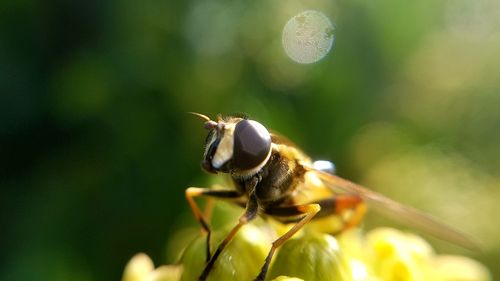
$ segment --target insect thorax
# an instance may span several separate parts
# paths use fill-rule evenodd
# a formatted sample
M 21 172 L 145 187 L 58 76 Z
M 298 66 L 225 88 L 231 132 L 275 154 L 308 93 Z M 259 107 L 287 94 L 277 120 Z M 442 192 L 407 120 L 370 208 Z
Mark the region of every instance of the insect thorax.
M 273 151 L 269 160 L 258 173 L 248 178 L 243 178 L 233 175 L 232 177 L 237 189 L 243 193 L 249 195 L 252 182 L 256 180 L 255 177 L 257 178 L 257 184 L 255 187 L 255 194 L 262 208 L 271 204 L 291 203 L 291 196 L 295 189 L 302 179 L 305 171 L 301 165 L 297 164 L 296 159 L 291 159 L 275 151 Z

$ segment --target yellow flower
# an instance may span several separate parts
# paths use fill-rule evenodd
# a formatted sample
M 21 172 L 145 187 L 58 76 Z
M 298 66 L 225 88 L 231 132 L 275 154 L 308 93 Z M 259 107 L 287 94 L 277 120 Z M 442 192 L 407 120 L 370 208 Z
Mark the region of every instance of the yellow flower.
M 433 249 L 427 242 L 417 235 L 409 233 L 405 233 L 395 229 L 387 228 L 379 228 L 369 232 L 366 236 L 367 246 L 369 253 L 369 263 L 372 267 L 376 275 L 383 280 L 392 281 L 406 281 L 435 281 L 484 281 L 491 280 L 491 276 L 486 268 L 478 262 L 466 257 L 460 256 L 436 255 Z
M 391 228 L 377 228 L 365 234 L 359 229 L 347 231 L 335 237 L 327 234 L 310 231 L 301 231 L 282 246 L 274 258 L 266 279 L 270 281 L 331 281 L 441 281 L 485 281 L 492 280 L 489 272 L 483 265 L 471 259 L 460 256 L 437 255 L 430 245 L 423 239 L 415 234 L 407 233 Z M 220 255 L 206 281 L 225 280 L 233 280 L 242 281 L 253 280 L 258 274 L 271 245 L 274 236 L 268 227 L 250 224 L 243 227 Z M 163 266 L 155 269 L 150 259 L 145 254 L 138 254 L 127 264 L 122 281 L 153 281 L 168 280 L 197 281 L 205 265 L 206 253 L 206 236 L 202 235 L 195 239 L 186 249 L 181 260 L 183 266 L 182 277 L 180 266 Z M 224 231 L 214 231 L 211 243 L 212 252 L 227 233 L 228 229 Z

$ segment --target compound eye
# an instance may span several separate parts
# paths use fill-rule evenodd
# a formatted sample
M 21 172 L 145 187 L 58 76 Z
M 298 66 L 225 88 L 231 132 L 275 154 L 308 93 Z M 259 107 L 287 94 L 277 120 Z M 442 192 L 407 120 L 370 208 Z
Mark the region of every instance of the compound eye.
M 242 120 L 236 124 L 234 132 L 233 166 L 239 169 L 244 170 L 255 168 L 267 158 L 271 148 L 271 138 L 269 133 L 265 127 L 256 121 L 250 120 Z

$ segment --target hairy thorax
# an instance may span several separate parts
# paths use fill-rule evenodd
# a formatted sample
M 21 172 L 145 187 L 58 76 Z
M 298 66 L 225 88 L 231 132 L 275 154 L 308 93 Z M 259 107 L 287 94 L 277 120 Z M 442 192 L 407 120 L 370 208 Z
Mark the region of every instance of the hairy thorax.
M 241 177 L 233 175 L 232 177 L 237 189 L 246 194 L 254 192 L 258 200 L 260 207 L 265 209 L 269 205 L 274 204 L 284 205 L 293 204 L 291 200 L 299 184 L 303 182 L 305 171 L 304 167 L 299 163 L 299 159 L 295 155 L 278 150 L 284 147 L 275 146 L 269 159 L 259 172 L 251 177 Z M 253 190 L 250 190 L 255 182 L 257 182 Z

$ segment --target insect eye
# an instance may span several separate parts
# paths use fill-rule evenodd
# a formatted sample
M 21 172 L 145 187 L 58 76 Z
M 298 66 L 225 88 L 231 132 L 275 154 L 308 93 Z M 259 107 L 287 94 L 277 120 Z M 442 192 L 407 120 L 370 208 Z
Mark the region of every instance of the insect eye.
M 271 146 L 271 138 L 269 133 L 265 127 L 256 121 L 250 120 L 243 120 L 238 122 L 234 131 L 234 143 L 233 162 L 233 166 L 239 169 L 243 170 L 255 168 L 265 160 L 269 153 Z

